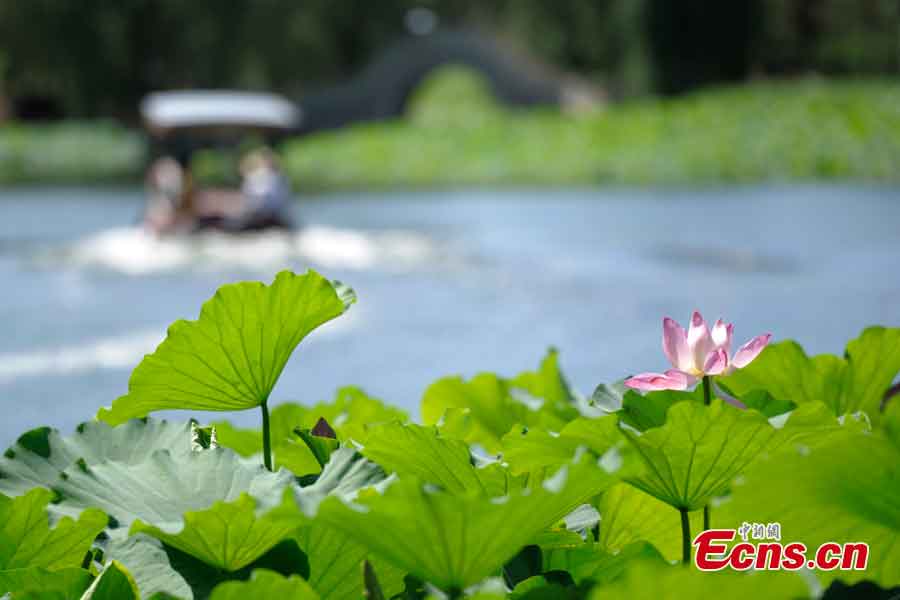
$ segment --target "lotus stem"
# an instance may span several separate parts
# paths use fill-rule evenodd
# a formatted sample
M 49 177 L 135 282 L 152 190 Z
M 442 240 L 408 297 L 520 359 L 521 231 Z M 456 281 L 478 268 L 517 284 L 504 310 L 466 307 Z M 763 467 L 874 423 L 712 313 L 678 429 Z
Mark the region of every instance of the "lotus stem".
M 688 512 L 686 508 L 680 508 L 682 536 L 682 551 L 683 557 L 682 561 L 684 565 L 689 565 L 691 560 L 691 543 L 690 522 Z
M 263 402 L 261 405 L 262 417 L 263 452 L 263 458 L 265 467 L 270 471 L 273 471 L 271 445 L 271 439 L 269 415 L 267 404 L 267 402 Z
M 711 403 L 711 393 L 712 383 L 709 375 L 703 377 L 702 385 L 704 397 L 704 404 L 708 407 Z M 703 526 L 704 530 L 710 529 L 710 508 L 709 504 L 706 504 L 703 509 Z

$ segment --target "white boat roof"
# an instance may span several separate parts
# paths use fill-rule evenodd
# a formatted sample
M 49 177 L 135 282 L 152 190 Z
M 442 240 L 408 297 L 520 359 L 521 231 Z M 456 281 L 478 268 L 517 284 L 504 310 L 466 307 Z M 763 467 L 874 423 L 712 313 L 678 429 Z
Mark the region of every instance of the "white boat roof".
M 145 97 L 140 106 L 141 113 L 148 125 L 163 128 L 210 126 L 252 126 L 285 129 L 292 128 L 300 122 L 301 112 L 295 104 L 277 94 L 237 91 L 195 90 L 152 93 Z

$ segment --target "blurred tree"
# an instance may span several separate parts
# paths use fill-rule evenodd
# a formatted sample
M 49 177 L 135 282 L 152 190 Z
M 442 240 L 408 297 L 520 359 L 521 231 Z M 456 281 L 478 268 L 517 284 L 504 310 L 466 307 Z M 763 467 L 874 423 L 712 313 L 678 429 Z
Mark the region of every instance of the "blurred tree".
M 147 0 L 83 0 L 74 3 L 55 0 L 0 1 L 0 54 L 7 59 L 0 85 L 13 100 L 32 99 L 59 106 L 66 115 L 134 117 L 139 98 L 152 89 L 179 87 L 233 87 L 271 89 L 294 95 L 348 78 L 380 51 L 405 34 L 404 19 L 410 9 L 423 6 L 434 12 L 442 27 L 476 27 L 500 35 L 562 69 L 576 71 L 624 96 L 657 91 L 676 92 L 709 82 L 738 79 L 756 71 L 772 73 L 896 73 L 898 69 L 898 4 L 896 0 L 735 0 L 717 3 L 698 0 L 391 0 Z
M 900 72 L 900 4 L 895 0 L 765 0 L 765 18 L 755 55 L 757 69 L 776 74 L 809 72 L 867 75 Z
M 727 2 L 709 2 L 705 0 L 651 0 L 648 12 L 648 29 L 658 88 L 664 93 L 681 92 L 707 83 L 740 80 L 748 75 L 752 58 L 751 51 L 761 18 L 761 4 L 756 0 L 731 0 Z

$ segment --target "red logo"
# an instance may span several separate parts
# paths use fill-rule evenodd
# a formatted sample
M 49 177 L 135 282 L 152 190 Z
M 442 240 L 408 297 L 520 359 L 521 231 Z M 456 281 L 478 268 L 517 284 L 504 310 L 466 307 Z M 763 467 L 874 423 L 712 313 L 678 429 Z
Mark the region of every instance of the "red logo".
M 743 540 L 733 545 L 728 545 L 737 538 L 738 531 L 731 529 L 712 529 L 701 532 L 693 541 L 695 549 L 694 562 L 698 569 L 704 571 L 716 571 L 728 568 L 740 571 L 751 569 L 764 570 L 799 570 L 805 568 L 823 570 L 865 570 L 868 562 L 869 548 L 866 542 L 854 542 L 846 543 L 828 542 L 821 545 L 808 558 L 806 545 L 797 541 L 785 544 L 780 541 L 748 542 L 746 535 L 742 535 Z

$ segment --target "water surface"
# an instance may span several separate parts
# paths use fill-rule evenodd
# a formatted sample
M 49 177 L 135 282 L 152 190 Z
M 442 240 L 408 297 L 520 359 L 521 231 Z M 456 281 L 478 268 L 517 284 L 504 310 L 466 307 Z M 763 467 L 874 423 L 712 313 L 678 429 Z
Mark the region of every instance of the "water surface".
M 799 340 L 811 353 L 842 352 L 845 342 L 869 324 L 900 325 L 900 188 L 804 185 L 667 191 L 606 189 L 413 192 L 305 197 L 296 208 L 307 227 L 296 235 L 267 234 L 239 239 L 213 235 L 191 240 L 155 240 L 132 226 L 143 199 L 138 190 L 10 189 L 0 191 L 0 435 L 3 447 L 28 428 L 50 423 L 67 431 L 125 392 L 130 369 L 163 338 L 166 326 L 177 318 L 196 318 L 202 302 L 222 283 L 251 278 L 269 281 L 279 269 L 314 269 L 353 285 L 360 302 L 346 315 L 313 334 L 294 355 L 274 393 L 273 402 L 291 399 L 309 403 L 329 398 L 336 387 L 351 383 L 415 413 L 424 388 L 439 376 L 491 370 L 510 375 L 536 365 L 548 346 L 557 346 L 572 384 L 583 392 L 632 372 L 665 368 L 660 346 L 661 317 L 668 314 L 685 323 L 694 307 L 710 318 L 723 316 L 735 322 L 738 342 L 764 331 Z M 245 412 L 234 420 L 254 424 L 259 415 Z

